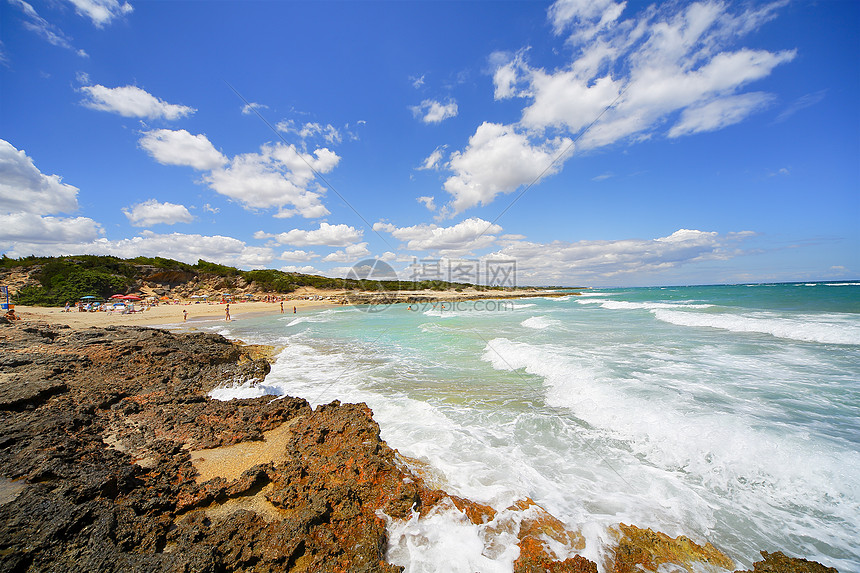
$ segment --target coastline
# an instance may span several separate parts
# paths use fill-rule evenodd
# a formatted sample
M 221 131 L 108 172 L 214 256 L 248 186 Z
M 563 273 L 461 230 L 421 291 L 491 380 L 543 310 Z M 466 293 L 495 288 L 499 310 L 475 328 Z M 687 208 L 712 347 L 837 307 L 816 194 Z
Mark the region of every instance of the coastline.
M 16 305 L 15 310 L 24 322 L 46 322 L 66 325 L 72 328 L 105 327 L 114 325 L 147 327 L 185 325 L 193 326 L 194 321 L 209 320 L 225 320 L 225 304 L 213 303 L 188 303 L 184 304 L 159 305 L 133 314 L 122 314 L 110 312 L 63 312 L 63 307 L 36 307 Z M 280 315 L 280 303 L 262 302 L 230 302 L 231 320 L 240 320 L 251 316 Z M 322 300 L 290 300 L 284 302 L 284 314 L 291 314 L 294 305 L 298 313 L 338 306 L 334 302 Z M 183 321 L 183 311 L 187 311 L 189 319 Z
M 185 301 L 179 304 L 163 304 L 130 314 L 123 314 L 111 312 L 80 312 L 74 309 L 65 313 L 62 307 L 40 307 L 15 305 L 15 311 L 24 322 L 44 322 L 67 325 L 72 328 L 104 327 L 117 325 L 151 327 L 189 325 L 202 320 L 225 320 L 225 303 L 202 303 Z M 318 300 L 290 299 L 283 301 L 284 315 L 293 314 L 293 308 L 299 313 L 349 305 L 430 304 L 440 302 L 451 302 L 509 300 L 542 297 L 559 297 L 577 293 L 570 292 L 524 290 L 509 291 L 479 291 L 469 290 L 461 292 L 424 290 L 416 291 L 345 293 L 341 291 L 331 293 L 322 290 L 314 291 L 313 296 Z M 230 303 L 231 320 L 240 320 L 255 316 L 280 315 L 280 302 L 237 301 Z M 187 320 L 183 320 L 183 310 L 188 312 Z
M 229 381 L 263 380 L 269 371 L 268 361 L 250 355 L 247 348 L 216 334 L 170 332 L 133 326 L 88 329 L 3 321 L 0 333 L 8 355 L 0 395 L 0 565 L 19 570 L 43 570 L 50 565 L 108 571 L 142 569 L 154 571 L 227 569 L 242 571 L 321 570 L 393 573 L 403 568 L 386 561 L 392 529 L 439 512 L 458 512 L 463 527 L 474 527 L 517 546 L 511 562 L 513 573 L 540 571 L 598 573 L 598 564 L 577 554 L 583 549 L 583 536 L 527 497 L 505 510 L 516 515 L 517 527 L 500 520 L 497 510 L 429 486 L 416 465 L 386 444 L 368 406 L 335 402 L 313 408 L 303 399 L 266 397 L 220 401 L 209 398 L 208 391 Z M 620 523 L 611 532 L 600 569 L 627 573 L 670 569 L 732 571 L 733 561 L 709 543 Z M 764 571 L 836 572 L 817 563 L 762 551 Z M 552 547 L 563 548 L 561 558 Z

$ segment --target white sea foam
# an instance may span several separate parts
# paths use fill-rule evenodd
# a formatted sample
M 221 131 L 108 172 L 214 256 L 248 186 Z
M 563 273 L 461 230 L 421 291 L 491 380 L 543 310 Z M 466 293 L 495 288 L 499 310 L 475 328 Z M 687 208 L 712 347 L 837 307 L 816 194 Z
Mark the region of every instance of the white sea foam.
M 539 332 L 524 330 L 506 320 L 489 326 L 498 332 L 488 345 L 473 336 L 474 325 L 459 321 L 422 320 L 416 313 L 402 313 L 407 328 L 394 343 L 367 333 L 373 322 L 346 319 L 333 342 L 313 329 L 274 327 L 269 335 L 287 344 L 264 384 L 243 384 L 222 391 L 235 397 L 284 393 L 306 398 L 314 405 L 334 400 L 368 403 L 387 443 L 433 474 L 433 486 L 493 507 L 499 512 L 493 527 L 516 519 L 505 508 L 528 495 L 586 538 L 585 556 L 600 563 L 612 526 L 620 521 L 714 543 L 748 568 L 761 548 L 785 549 L 846 571 L 856 570 L 860 515 L 860 455 L 849 422 L 844 432 L 817 432 L 816 423 L 830 429 L 833 407 L 827 392 L 839 392 L 841 379 L 853 385 L 851 349 L 749 337 L 741 346 L 729 330 L 680 335 L 671 327 L 656 329 L 649 313 L 638 313 L 629 330 L 605 330 L 604 314 L 569 305 L 546 314 L 563 325 L 594 326 L 591 336 L 570 338 L 570 330 L 548 326 Z M 466 571 L 509 571 L 516 544 L 514 525 L 495 540 L 487 528 L 470 524 L 455 510 L 444 505 L 428 517 L 389 521 L 389 560 L 412 571 L 455 571 L 464 562 Z M 703 316 L 744 316 L 762 319 L 811 318 L 766 312 L 742 314 L 695 309 L 693 299 L 646 310 Z M 849 324 L 850 315 L 815 315 L 826 322 Z M 447 347 L 429 343 L 443 333 Z M 517 318 L 546 318 L 533 310 Z M 552 344 L 537 343 L 553 333 Z M 247 337 L 236 324 L 237 337 Z M 709 344 L 696 343 L 707 334 Z
M 519 554 L 516 537 L 511 533 L 504 533 L 487 537 L 488 524 L 475 525 L 449 501 L 434 508 L 426 515 L 420 516 L 415 511 L 409 520 L 388 520 L 388 544 L 386 558 L 391 564 L 404 566 L 409 573 L 472 573 L 478 571 L 484 573 L 509 573 L 513 568 L 513 563 Z
M 290 319 L 287 317 L 280 318 L 279 320 L 283 321 L 290 320 L 286 326 L 289 327 L 304 323 L 319 323 L 328 322 L 332 319 L 324 314 L 326 313 L 319 313 L 311 315 L 298 317 Z
M 536 304 L 534 303 L 523 303 L 521 304 L 517 303 L 513 303 L 512 306 L 513 309 L 522 309 L 536 306 Z
M 860 344 L 860 324 L 855 316 L 833 314 L 799 315 L 791 318 L 764 313 L 742 315 L 730 313 L 722 314 L 714 314 L 658 309 L 651 310 L 656 319 L 679 326 L 715 328 L 735 332 L 744 332 L 768 334 L 780 338 L 809 342 L 815 342 L 829 344 L 847 344 L 856 345 Z
M 848 282 L 844 283 L 824 283 L 826 287 L 827 286 L 860 286 L 860 282 Z
M 715 412 L 658 385 L 642 388 L 644 380 L 616 380 L 590 360 L 556 347 L 535 345 L 498 338 L 489 342 L 483 357 L 498 370 L 521 370 L 544 378 L 547 403 L 570 409 L 576 416 L 615 440 L 621 440 L 635 457 L 646 461 L 644 466 L 631 461 L 636 470 L 628 475 L 629 466 L 616 462 L 634 494 L 661 500 L 662 507 L 651 509 L 664 516 L 662 526 L 673 523 L 694 531 L 709 531 L 716 518 L 713 507 L 730 503 L 737 513 L 738 529 L 766 530 L 777 515 L 787 535 L 826 542 L 838 547 L 851 547 L 852 523 L 857 514 L 860 486 L 852 476 L 860 472 L 860 453 L 809 442 L 808 432 L 795 432 L 790 426 L 761 428 L 744 413 Z M 805 516 L 812 511 L 822 516 L 814 523 Z M 636 493 L 644 481 L 652 491 Z M 814 555 L 814 544 L 809 544 L 805 551 Z M 654 520 L 654 513 L 642 521 Z M 746 549 L 754 555 L 754 545 Z
M 521 322 L 521 325 L 528 328 L 537 329 L 545 329 L 552 326 L 556 326 L 560 324 L 558 320 L 551 319 L 545 316 L 533 316 Z
M 641 310 L 664 309 L 699 309 L 710 308 L 714 306 L 710 304 L 698 304 L 691 301 L 667 302 L 635 302 L 596 299 L 589 299 L 576 301 L 581 304 L 598 304 L 603 308 L 611 310 Z

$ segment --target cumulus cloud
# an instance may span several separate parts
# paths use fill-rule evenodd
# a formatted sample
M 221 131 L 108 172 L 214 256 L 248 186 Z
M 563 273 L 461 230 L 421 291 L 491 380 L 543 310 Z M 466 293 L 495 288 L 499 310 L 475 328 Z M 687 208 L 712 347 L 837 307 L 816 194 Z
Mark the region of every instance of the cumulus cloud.
M 139 141 L 139 145 L 158 162 L 167 165 L 178 165 L 189 166 L 201 171 L 217 168 L 227 162 L 227 158 L 221 154 L 203 134 L 193 135 L 185 130 L 158 129 L 145 132 Z
M 286 146 L 279 143 L 274 145 L 263 145 L 260 153 L 248 153 L 235 156 L 226 166 L 214 169 L 202 179 L 215 191 L 240 203 L 247 208 L 279 208 L 276 217 L 283 218 L 298 214 L 306 218 L 315 218 L 330 214 L 321 201 L 325 188 L 314 182 L 315 172 L 323 174 L 332 171 L 341 159 L 338 155 L 326 148 L 316 149 L 313 154 L 301 152 L 292 145 Z
M 186 207 L 182 205 L 167 202 L 161 203 L 153 199 L 134 205 L 129 208 L 123 208 L 122 210 L 132 226 L 143 227 L 159 224 L 165 224 L 170 225 L 178 223 L 189 223 L 193 221 L 193 217 Z
M 310 265 L 301 266 L 291 265 L 284 265 L 279 270 L 289 273 L 297 273 L 313 275 L 323 275 L 323 272 Z
M 438 123 L 458 115 L 458 107 L 456 102 L 452 100 L 444 104 L 434 100 L 424 100 L 420 105 L 411 107 L 414 116 L 421 119 L 425 123 Z
M 78 210 L 77 198 L 78 188 L 61 182 L 60 176 L 43 174 L 25 152 L 17 149 L 7 141 L 0 139 L 0 248 L 10 256 L 23 256 L 37 254 L 52 243 L 88 241 L 98 238 L 103 231 L 102 227 L 92 219 L 84 217 L 59 217 L 51 215 L 58 213 L 68 213 Z
M 63 183 L 59 175 L 45 175 L 36 167 L 32 159 L 22 150 L 17 149 L 7 141 L 0 139 L 0 213 L 13 213 L 20 212 L 38 214 L 70 213 L 78 209 L 77 195 L 79 188 Z
M 82 16 L 89 18 L 95 26 L 101 28 L 108 24 L 113 20 L 133 12 L 133 7 L 127 2 L 120 2 L 116 0 L 69 0 L 75 7 L 77 13 Z
M 547 13 L 554 32 L 565 37 L 571 54 L 569 62 L 555 69 L 533 68 L 527 62 L 528 49 L 514 55 L 497 53 L 490 57 L 496 99 L 521 98 L 525 102 L 519 122 L 511 125 L 481 124 L 463 152 L 455 152 L 447 166 L 453 173 L 444 186 L 453 197 L 448 207 L 451 214 L 492 201 L 495 196 L 530 182 L 548 166 L 547 176 L 560 170 L 561 162 L 551 168 L 552 152 L 560 138 L 576 141 L 580 152 L 622 142 L 637 142 L 657 136 L 679 137 L 719 129 L 742 121 L 772 101 L 770 93 L 743 91 L 749 84 L 770 75 L 775 68 L 795 59 L 795 50 L 770 51 L 736 47 L 738 40 L 771 20 L 786 2 L 782 0 L 765 4 L 749 3 L 733 12 L 725 2 L 714 1 L 657 4 L 625 19 L 626 2 L 607 0 L 557 0 Z M 509 166 L 499 159 L 505 154 L 512 161 L 537 160 L 537 165 Z
M 30 255 L 55 256 L 74 254 L 110 255 L 125 258 L 133 258 L 139 256 L 159 256 L 169 258 L 192 264 L 201 259 L 240 268 L 266 268 L 275 257 L 271 248 L 251 246 L 236 238 L 218 235 L 212 236 L 180 233 L 160 234 L 144 230 L 140 235 L 128 239 L 110 240 L 103 238 L 85 242 L 71 242 L 73 238 L 57 237 L 53 242 L 36 243 L 23 240 L 14 243 L 6 252 L 9 257 L 17 257 Z
M 319 254 L 303 250 L 294 250 L 292 251 L 284 251 L 277 257 L 281 260 L 299 262 L 307 262 L 321 256 Z
M 502 231 L 502 227 L 479 218 L 470 218 L 451 226 L 444 227 L 433 224 L 422 224 L 409 227 L 397 227 L 390 223 L 378 222 L 373 225 L 374 231 L 381 231 L 390 233 L 393 237 L 406 242 L 406 249 L 416 251 L 434 251 L 447 255 L 462 254 L 490 246 L 496 241 L 496 235 Z
M 557 138 L 536 143 L 531 142 L 528 134 L 517 130 L 511 126 L 485 122 L 476 131 L 465 150 L 452 153 L 447 166 L 454 174 L 444 182 L 444 189 L 454 197 L 450 204 L 455 214 L 474 206 L 490 204 L 499 193 L 510 193 L 522 185 L 537 181 L 560 170 L 563 156 L 573 151 L 572 142 L 569 138 Z
M 359 243 L 348 245 L 345 249 L 336 251 L 326 256 L 322 259 L 325 262 L 352 262 L 368 257 L 371 253 L 367 248 L 368 243 L 366 242 Z
M 32 254 L 38 254 L 40 247 L 57 243 L 71 243 L 96 239 L 103 231 L 100 225 L 90 218 L 82 217 L 73 217 L 69 218 L 48 216 L 41 216 L 33 213 L 19 212 L 0 215 L 0 246 L 11 256 L 24 256 Z M 38 245 L 38 248 L 20 248 L 24 245 Z M 11 255 L 10 252 L 21 253 L 17 255 Z M 11 251 L 6 249 L 12 247 Z
M 424 161 L 421 166 L 416 169 L 420 170 L 438 170 L 442 164 L 442 160 L 444 151 L 447 146 L 440 146 L 433 151 Z
M 581 241 L 575 242 L 557 241 L 542 243 L 519 240 L 513 241 L 486 257 L 516 260 L 519 284 L 548 283 L 579 284 L 604 284 L 623 283 L 627 277 L 666 272 L 679 267 L 706 261 L 727 260 L 744 254 L 738 244 L 755 234 L 751 232 L 720 234 L 716 232 L 681 229 L 667 236 L 653 239 L 626 239 L 606 241 Z
M 336 127 L 330 124 L 323 124 L 316 122 L 307 122 L 298 127 L 293 120 L 284 120 L 276 124 L 276 129 L 280 132 L 296 134 L 304 140 L 312 138 L 324 139 L 329 145 L 336 145 L 341 143 L 344 137 L 342 131 Z M 354 139 L 358 137 L 352 133 L 347 133 L 349 137 Z
M 423 204 L 428 210 L 433 211 L 436 209 L 435 198 L 431 196 L 423 196 L 416 199 L 419 203 Z
M 242 107 L 242 115 L 253 115 L 255 112 L 255 110 L 268 109 L 268 106 L 255 102 L 250 102 Z
M 84 86 L 79 89 L 86 95 L 83 105 L 92 109 L 114 113 L 127 117 L 154 119 L 161 118 L 169 120 L 175 120 L 195 113 L 197 109 L 187 106 L 168 103 L 135 86 L 125 86 L 110 88 L 97 84 L 92 86 Z
M 354 228 L 345 224 L 332 225 L 322 221 L 318 229 L 307 230 L 295 229 L 277 234 L 271 234 L 259 231 L 254 234 L 254 239 L 273 239 L 277 244 L 284 245 L 300 246 L 319 245 L 335 247 L 345 247 L 355 242 L 363 236 L 363 231 Z

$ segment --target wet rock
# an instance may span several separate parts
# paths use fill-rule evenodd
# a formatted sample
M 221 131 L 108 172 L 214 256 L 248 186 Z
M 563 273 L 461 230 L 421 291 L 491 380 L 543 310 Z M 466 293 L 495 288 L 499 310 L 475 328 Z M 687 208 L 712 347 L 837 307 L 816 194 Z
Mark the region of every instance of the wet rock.
M 207 333 L 175 334 L 163 330 L 129 327 L 77 330 L 46 325 L 0 325 L 0 569 L 4 571 L 212 571 L 305 571 L 390 573 L 403 570 L 386 562 L 386 519 L 409 519 L 415 511 L 424 516 L 439 504 L 453 505 L 473 523 L 491 533 L 500 518 L 493 508 L 451 495 L 431 485 L 432 471 L 416 472 L 380 438 L 380 431 L 367 405 L 331 403 L 312 410 L 304 399 L 267 397 L 221 402 L 207 398 L 212 388 L 265 378 L 271 355 Z M 504 526 L 519 532 L 520 555 L 514 570 L 595 573 L 597 565 L 574 553 L 585 548 L 583 538 L 529 499 L 509 509 L 523 513 Z M 706 563 L 729 568 L 732 564 L 713 547 L 621 524 L 612 568 L 616 571 L 655 570 L 669 564 Z M 766 564 L 782 567 L 782 554 L 764 554 Z M 759 569 L 755 571 L 827 571 L 811 569 Z M 549 546 L 565 550 L 558 557 Z
M 804 559 L 789 557 L 778 551 L 773 553 L 769 553 L 765 551 L 760 551 L 764 560 L 753 563 L 753 571 L 739 571 L 735 573 L 838 573 L 835 568 L 827 567 L 817 562 Z
M 662 571 L 669 565 L 684 570 L 700 569 L 704 564 L 730 570 L 735 567 L 732 560 L 709 543 L 701 546 L 684 536 L 672 538 L 663 533 L 622 523 L 612 530 L 617 540 L 613 562 L 606 567 L 617 573 L 630 573 L 642 571 Z

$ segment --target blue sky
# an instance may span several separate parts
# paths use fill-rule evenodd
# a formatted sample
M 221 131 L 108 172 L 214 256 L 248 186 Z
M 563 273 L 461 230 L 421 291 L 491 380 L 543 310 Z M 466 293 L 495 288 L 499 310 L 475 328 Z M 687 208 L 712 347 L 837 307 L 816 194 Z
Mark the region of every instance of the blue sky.
M 0 0 L 0 248 L 7 256 L 81 254 L 165 256 L 193 263 L 200 258 L 246 268 L 273 268 L 341 276 L 358 260 L 380 257 L 408 280 L 428 267 L 414 261 L 477 261 L 475 269 L 495 261 L 516 261 L 516 283 L 615 286 L 798 280 L 853 280 L 860 277 L 860 39 L 860 3 L 849 0 L 753 2 L 618 2 L 607 0 L 472 2 L 171 2 L 100 0 Z

